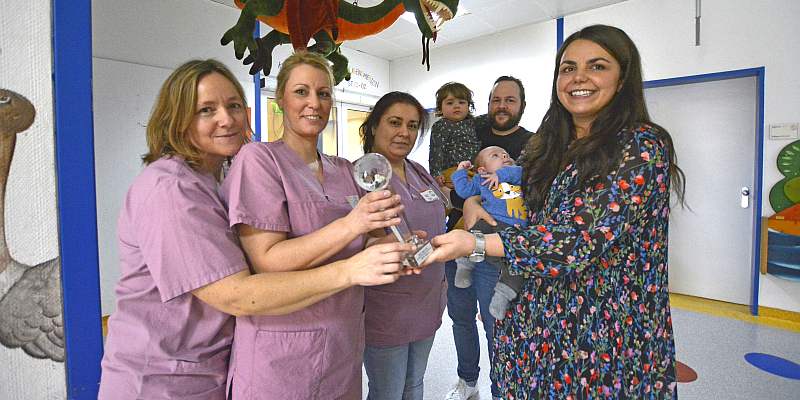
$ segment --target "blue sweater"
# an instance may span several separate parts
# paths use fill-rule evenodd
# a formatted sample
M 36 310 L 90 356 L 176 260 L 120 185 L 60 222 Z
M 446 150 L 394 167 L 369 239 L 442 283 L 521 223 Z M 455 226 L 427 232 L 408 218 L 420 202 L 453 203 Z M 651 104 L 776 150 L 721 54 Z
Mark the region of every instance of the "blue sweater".
M 451 176 L 456 192 L 460 197 L 465 198 L 480 194 L 483 206 L 491 216 L 510 225 L 519 224 L 523 227 L 527 226 L 528 212 L 521 189 L 521 181 L 522 167 L 516 166 L 507 166 L 497 170 L 500 185 L 495 189 L 489 190 L 488 185 L 481 185 L 483 179 L 478 173 L 470 181 L 466 170 L 457 170 Z

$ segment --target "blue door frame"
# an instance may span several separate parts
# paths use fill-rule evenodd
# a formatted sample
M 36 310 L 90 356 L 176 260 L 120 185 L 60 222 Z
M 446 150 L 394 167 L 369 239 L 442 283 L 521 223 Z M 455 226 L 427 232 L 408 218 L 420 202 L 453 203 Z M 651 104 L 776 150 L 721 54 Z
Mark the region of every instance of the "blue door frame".
M 72 399 L 97 399 L 103 345 L 100 300 L 99 267 L 97 233 L 93 130 L 92 93 L 91 1 L 53 0 L 53 54 L 54 116 L 58 195 L 58 208 L 62 273 L 68 397 Z

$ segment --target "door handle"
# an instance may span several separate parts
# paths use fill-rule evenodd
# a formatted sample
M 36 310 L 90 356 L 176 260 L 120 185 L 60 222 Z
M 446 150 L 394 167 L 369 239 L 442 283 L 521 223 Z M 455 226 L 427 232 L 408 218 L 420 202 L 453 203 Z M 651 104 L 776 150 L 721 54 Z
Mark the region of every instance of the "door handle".
M 745 187 L 743 187 L 741 191 L 741 207 L 745 209 L 749 207 L 749 188 Z

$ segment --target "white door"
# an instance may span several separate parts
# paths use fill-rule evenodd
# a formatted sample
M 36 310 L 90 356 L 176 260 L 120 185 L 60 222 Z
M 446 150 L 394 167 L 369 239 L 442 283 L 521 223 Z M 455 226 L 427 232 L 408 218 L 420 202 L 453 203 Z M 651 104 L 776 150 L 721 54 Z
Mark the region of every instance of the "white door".
M 347 159 L 352 162 L 363 156 L 363 149 L 359 132 L 360 126 L 366 119 L 370 111 L 370 105 L 366 104 L 357 104 L 341 102 L 337 102 L 337 107 L 339 111 L 339 136 L 338 140 L 339 156 Z
M 669 229 L 669 284 L 671 292 L 741 304 L 750 304 L 753 254 L 753 227 L 760 213 L 753 205 L 756 184 L 757 88 L 756 76 L 740 78 L 646 89 L 645 94 L 652 120 L 667 129 L 673 138 L 677 156 L 677 162 L 686 175 L 686 200 L 690 209 L 682 209 L 673 203 Z M 748 208 L 743 208 L 742 189 L 748 187 L 750 194 Z

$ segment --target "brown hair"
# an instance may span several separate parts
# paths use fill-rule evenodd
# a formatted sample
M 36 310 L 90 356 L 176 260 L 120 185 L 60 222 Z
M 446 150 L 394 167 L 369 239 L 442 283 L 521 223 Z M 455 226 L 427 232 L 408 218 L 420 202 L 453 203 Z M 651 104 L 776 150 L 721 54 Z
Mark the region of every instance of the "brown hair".
M 468 117 L 471 117 L 475 109 L 473 98 L 472 99 L 473 93 L 466 85 L 456 82 L 448 82 L 440 87 L 436 92 L 436 108 L 435 112 L 437 116 L 442 116 L 442 106 L 444 101 L 449 94 L 452 94 L 454 98 L 467 101 L 468 105 Z
M 203 153 L 192 144 L 186 132 L 194 117 L 197 98 L 197 89 L 199 81 L 204 77 L 215 72 L 223 76 L 233 84 L 238 94 L 241 98 L 243 107 L 247 107 L 245 94 L 243 88 L 230 70 L 222 63 L 213 59 L 206 60 L 191 60 L 178 67 L 165 81 L 158 94 L 146 128 L 146 136 L 149 152 L 142 156 L 143 162 L 148 165 L 165 155 L 180 156 L 193 168 L 199 168 L 202 163 Z M 245 142 L 250 140 L 246 137 Z

